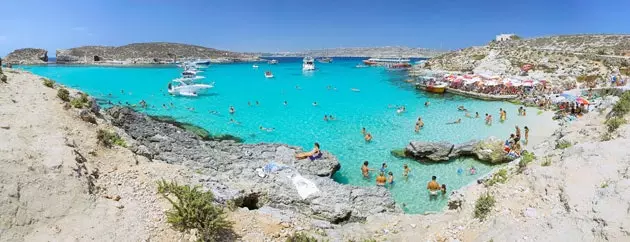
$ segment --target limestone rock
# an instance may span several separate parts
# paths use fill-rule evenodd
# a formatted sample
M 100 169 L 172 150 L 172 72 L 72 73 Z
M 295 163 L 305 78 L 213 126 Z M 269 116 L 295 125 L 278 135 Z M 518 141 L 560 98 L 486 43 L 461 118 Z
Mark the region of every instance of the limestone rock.
M 29 48 L 19 49 L 15 50 L 5 57 L 4 61 L 8 64 L 46 64 L 48 61 L 47 51 L 43 49 Z

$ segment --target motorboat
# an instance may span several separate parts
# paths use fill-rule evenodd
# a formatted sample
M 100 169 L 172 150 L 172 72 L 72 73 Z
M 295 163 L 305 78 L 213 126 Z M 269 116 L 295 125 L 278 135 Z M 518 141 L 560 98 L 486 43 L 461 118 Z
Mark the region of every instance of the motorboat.
M 322 63 L 332 63 L 333 59 L 329 57 L 322 57 L 316 60 L 319 62 Z
M 259 66 L 255 64 L 251 66 L 253 67 L 251 68 L 257 69 Z
M 443 93 L 445 92 L 448 85 L 447 83 L 441 82 L 434 82 L 436 83 L 431 83 L 425 86 L 427 87 L 425 88 L 427 92 L 436 93 Z
M 188 69 L 182 72 L 182 77 L 187 78 L 193 78 L 197 76 L 199 72 L 200 73 L 204 71 L 199 70 L 196 70 Z
M 274 59 L 270 60 L 269 59 L 268 64 L 269 64 L 273 65 L 278 63 L 278 61 Z
M 265 73 L 265 77 L 268 78 L 274 78 L 274 76 L 271 71 L 266 71 Z
M 313 57 L 308 56 L 303 59 L 303 63 L 302 70 L 305 71 L 311 71 L 315 70 L 315 66 Z
M 185 78 L 178 78 L 171 81 L 168 85 L 168 90 L 169 94 L 173 95 L 186 96 L 191 96 L 193 97 L 203 93 L 210 89 L 214 87 L 214 83 L 208 84 L 204 84 L 194 83 L 193 79 Z

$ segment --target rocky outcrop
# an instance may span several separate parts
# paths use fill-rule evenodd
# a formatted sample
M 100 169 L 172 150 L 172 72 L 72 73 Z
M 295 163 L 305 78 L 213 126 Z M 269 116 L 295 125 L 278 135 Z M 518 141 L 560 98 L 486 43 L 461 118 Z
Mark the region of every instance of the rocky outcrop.
M 34 48 L 24 48 L 15 50 L 6 56 L 4 59 L 5 64 L 46 64 L 48 61 L 47 50 Z
M 204 59 L 208 59 L 212 62 L 221 63 L 248 61 L 253 61 L 258 60 L 256 56 L 249 55 L 233 52 L 220 50 L 193 45 L 173 43 L 154 42 L 156 43 L 136 43 L 118 47 L 104 46 L 86 46 L 68 49 L 60 49 L 56 51 L 57 59 L 57 63 L 62 64 L 158 64 L 171 63 L 175 61 Z
M 206 141 L 171 124 L 161 122 L 127 108 L 114 107 L 106 111 L 112 124 L 124 130 L 136 142 L 129 147 L 136 153 L 153 160 L 174 164 L 182 164 L 200 171 L 205 176 L 200 181 L 207 188 L 213 191 L 218 202 L 234 201 L 239 206 L 255 209 L 265 206 L 291 210 L 334 223 L 342 223 L 350 221 L 362 221 L 369 215 L 386 212 L 401 211 L 396 206 L 387 189 L 374 187 L 357 187 L 339 184 L 330 178 L 340 167 L 339 163 L 333 155 L 324 151 L 322 157 L 313 161 L 309 160 L 296 160 L 293 155 L 301 149 L 281 144 L 242 144 L 231 141 Z M 295 179 L 301 176 L 312 181 L 319 190 L 303 199 L 298 192 L 298 187 L 306 185 Z M 275 171 L 264 172 L 262 168 L 271 163 L 277 164 Z
M 459 144 L 454 144 L 446 142 L 434 142 L 412 141 L 409 143 L 405 149 L 405 156 L 419 160 L 434 162 L 446 161 L 458 157 L 473 157 L 481 161 L 496 164 L 510 161 L 503 151 L 501 142 L 492 137 L 484 140 L 473 140 Z

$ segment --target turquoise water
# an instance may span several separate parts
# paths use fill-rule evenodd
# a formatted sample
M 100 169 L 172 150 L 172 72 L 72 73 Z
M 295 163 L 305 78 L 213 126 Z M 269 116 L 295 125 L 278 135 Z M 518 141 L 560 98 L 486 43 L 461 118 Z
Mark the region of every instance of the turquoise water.
M 337 59 L 331 64 L 317 64 L 318 70 L 312 73 L 301 73 L 301 59 L 281 59 L 278 65 L 259 64 L 260 69 L 254 69 L 248 64 L 213 65 L 201 74 L 207 77 L 204 82 L 215 81 L 215 87 L 209 94 L 193 98 L 167 96 L 166 88 L 168 81 L 179 76 L 181 70 L 174 67 L 139 68 L 135 67 L 35 66 L 23 68 L 37 74 L 51 78 L 66 85 L 83 90 L 96 97 L 122 103 L 137 103 L 144 99 L 151 107 L 145 111 L 152 114 L 173 116 L 177 119 L 199 125 L 214 133 L 227 133 L 241 136 L 247 143 L 278 142 L 300 146 L 310 150 L 314 142 L 319 142 L 324 150 L 330 151 L 339 158 L 342 168 L 335 178 L 339 182 L 363 186 L 373 186 L 376 173 L 369 179 L 364 179 L 359 169 L 364 160 L 368 160 L 372 168 L 378 169 L 381 163 L 387 162 L 389 170 L 393 171 L 397 182 L 390 188 L 396 201 L 409 213 L 420 213 L 440 210 L 445 206 L 447 198 L 429 201 L 426 190 L 426 184 L 432 175 L 437 175 L 439 183 L 446 183 L 449 190 L 460 188 L 490 171 L 491 167 L 469 159 L 461 159 L 446 163 L 432 164 L 394 158 L 389 152 L 393 149 L 402 148 L 411 140 L 463 142 L 475 138 L 484 138 L 488 136 L 505 137 L 512 131 L 515 124 L 532 126 L 538 120 L 534 109 L 529 110 L 527 118 L 516 116 L 517 106 L 502 102 L 486 102 L 456 96 L 428 94 L 417 90 L 403 80 L 409 79 L 402 73 L 389 71 L 379 68 L 355 68 L 360 59 Z M 456 108 L 462 104 L 470 110 L 479 112 L 482 118 L 469 120 Z M 477 175 L 458 175 L 456 171 L 460 167 L 467 170 L 472 164 L 478 169 Z M 366 143 L 360 133 L 363 126 L 375 137 L 372 143 Z M 504 123 L 497 122 L 499 108 L 508 109 L 508 120 Z M 426 125 L 418 134 L 414 132 L 415 120 L 421 115 Z M 495 123 L 490 127 L 484 125 L 483 115 L 490 112 L 495 118 Z M 402 177 L 402 166 L 405 162 L 413 171 L 406 182 Z M 405 105 L 408 111 L 400 116 L 391 105 Z M 265 79 L 263 72 L 270 69 L 275 75 L 275 79 Z M 260 125 L 276 129 L 272 133 L 259 130 Z M 327 122 L 323 120 L 324 115 L 333 115 L 337 120 Z M 444 124 L 462 118 L 462 124 L 450 125 Z M 230 105 L 235 106 L 236 114 L 230 115 L 228 111 Z M 175 108 L 164 109 L 161 104 L 174 104 Z M 240 125 L 230 124 L 230 118 L 239 121 Z M 432 102 L 428 108 L 423 105 L 426 100 Z M 352 92 L 350 88 L 358 88 L 361 92 Z M 210 114 L 210 110 L 217 110 L 220 114 Z M 335 87 L 329 91 L 328 86 Z

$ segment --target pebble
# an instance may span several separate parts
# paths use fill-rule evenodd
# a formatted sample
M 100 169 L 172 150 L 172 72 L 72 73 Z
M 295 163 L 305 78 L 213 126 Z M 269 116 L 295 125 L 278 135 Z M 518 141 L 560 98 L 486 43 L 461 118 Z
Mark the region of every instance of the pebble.
M 117 207 L 116 208 L 120 209 L 124 208 L 124 205 L 120 204 L 115 206 Z

